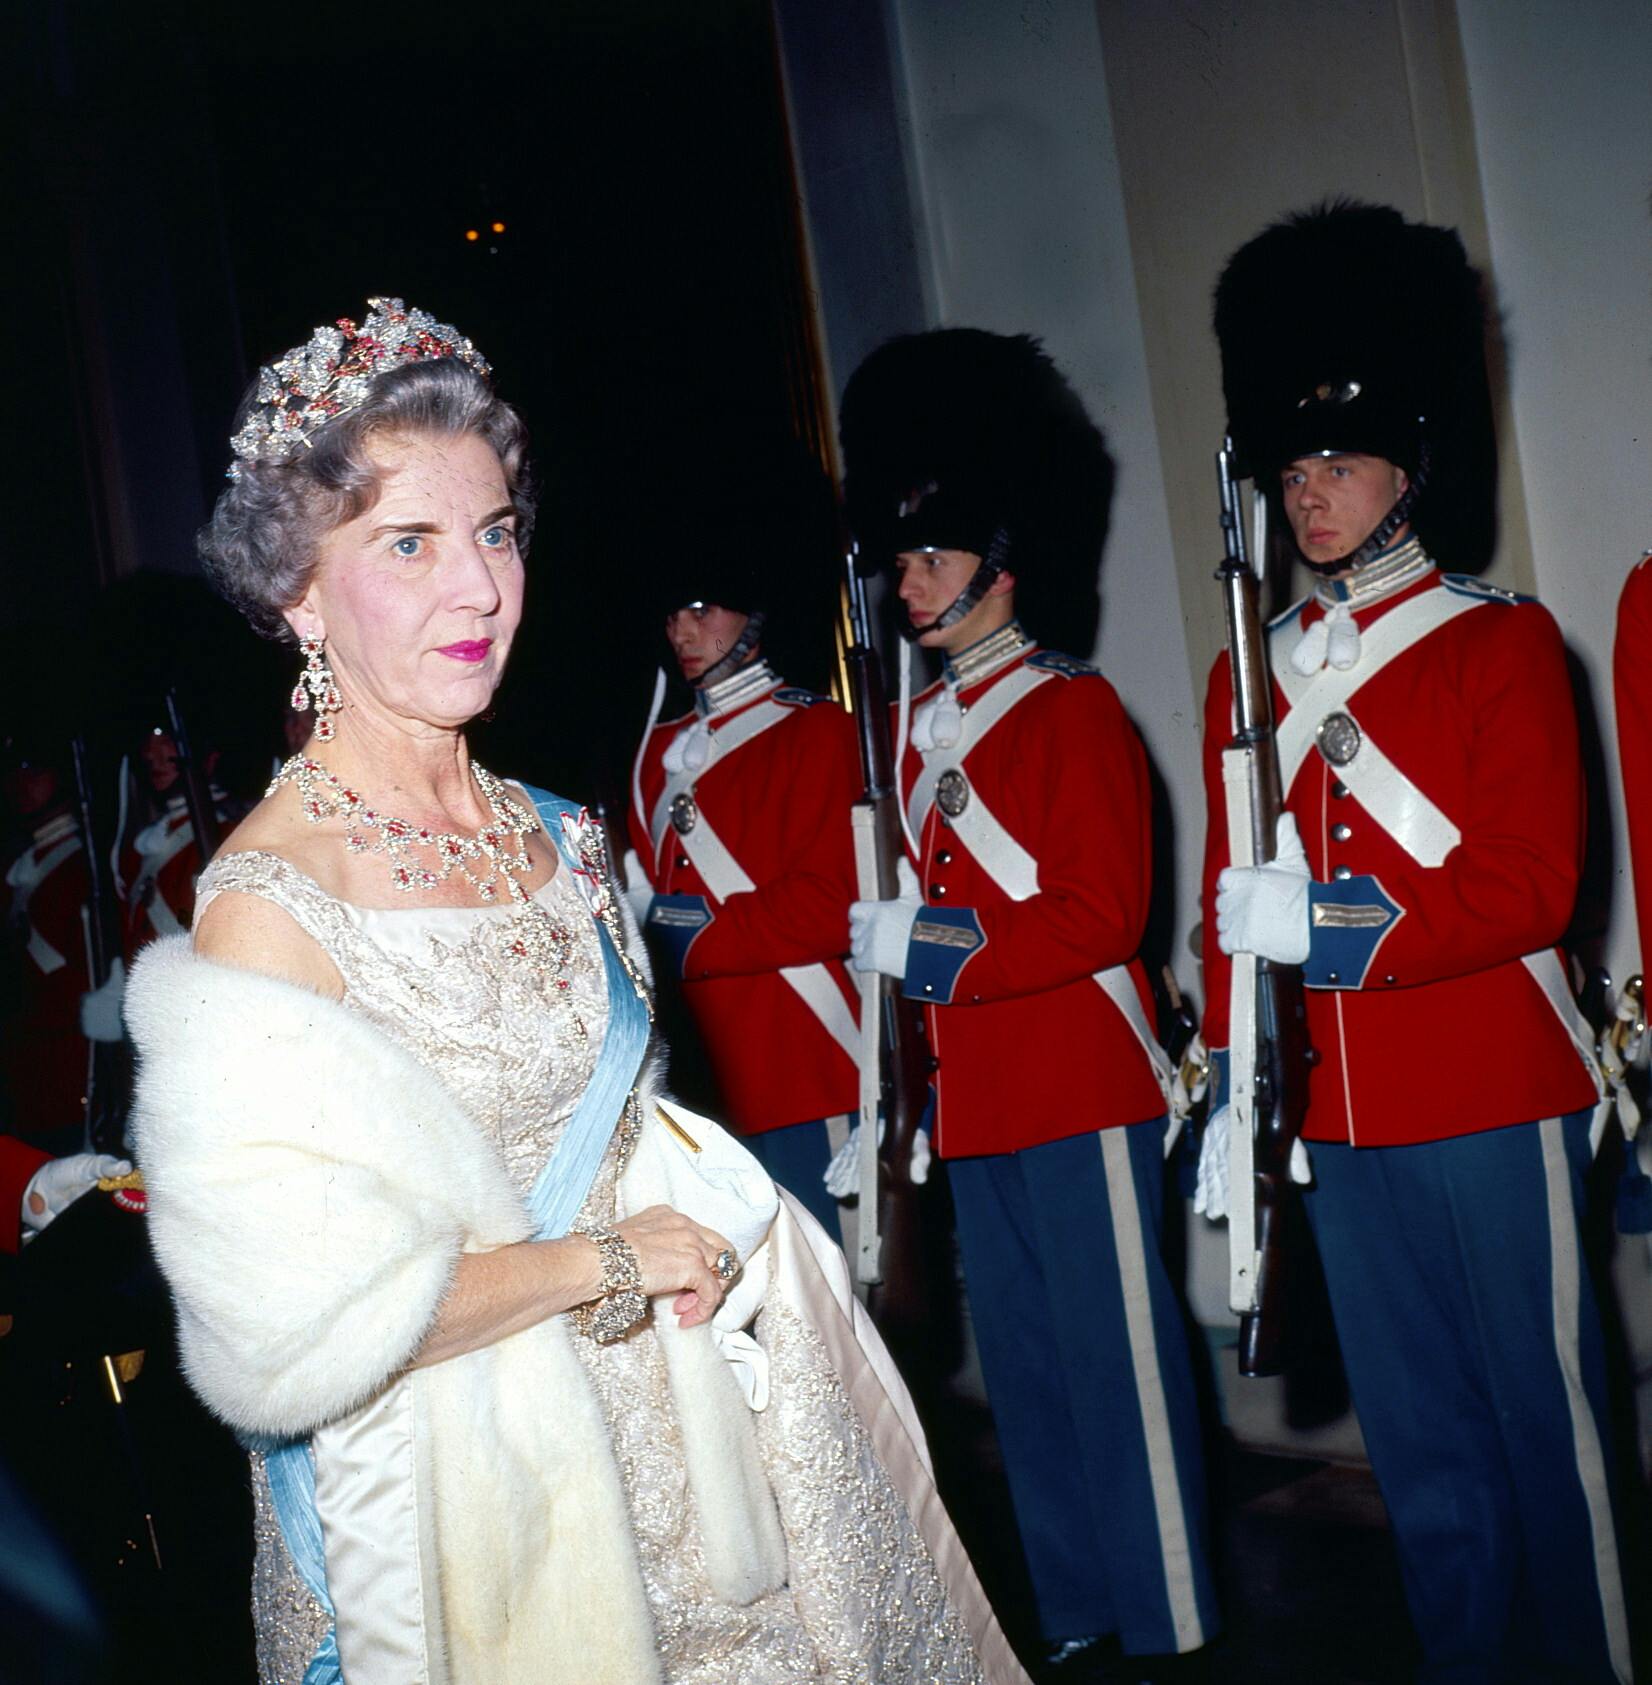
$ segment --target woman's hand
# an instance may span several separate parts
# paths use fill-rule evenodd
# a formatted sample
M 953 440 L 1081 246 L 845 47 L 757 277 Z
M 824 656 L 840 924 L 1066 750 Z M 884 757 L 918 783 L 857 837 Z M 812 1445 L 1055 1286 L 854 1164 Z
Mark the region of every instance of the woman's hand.
M 614 1232 L 629 1244 L 637 1258 L 644 1294 L 650 1297 L 675 1292 L 673 1306 L 682 1327 L 693 1327 L 710 1321 L 723 1299 L 728 1284 L 716 1273 L 717 1256 L 732 1249 L 726 1238 L 670 1207 L 655 1204 L 613 1225 Z

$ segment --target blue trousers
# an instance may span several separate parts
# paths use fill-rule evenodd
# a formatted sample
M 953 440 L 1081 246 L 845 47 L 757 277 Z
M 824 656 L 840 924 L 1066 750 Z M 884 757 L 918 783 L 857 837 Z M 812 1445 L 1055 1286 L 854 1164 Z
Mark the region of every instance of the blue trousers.
M 1320 1250 L 1355 1406 L 1393 1527 L 1410 1608 L 1425 1655 L 1419 1679 L 1444 1685 L 1495 1685 L 1526 1678 L 1604 1683 L 1629 1678 L 1627 1627 L 1612 1509 L 1602 1332 L 1579 1238 L 1590 1114 L 1584 1113 L 1418 1145 L 1367 1149 L 1318 1142 L 1311 1146 L 1317 1187 L 1305 1201 Z
M 999 1155 L 948 1161 L 958 1232 L 977 1344 L 1044 1634 L 1052 1639 L 1117 1632 L 1128 1654 L 1190 1651 L 1212 1637 L 1218 1622 L 1209 1562 L 1201 1437 L 1186 1328 L 1162 1255 L 1163 1118 Z
M 832 1152 L 825 1119 L 807 1121 L 755 1134 L 741 1135 L 741 1140 L 765 1168 L 772 1179 L 799 1200 L 824 1227 L 830 1239 L 841 1244 L 840 1214 L 837 1200 L 826 1190 L 823 1180 Z

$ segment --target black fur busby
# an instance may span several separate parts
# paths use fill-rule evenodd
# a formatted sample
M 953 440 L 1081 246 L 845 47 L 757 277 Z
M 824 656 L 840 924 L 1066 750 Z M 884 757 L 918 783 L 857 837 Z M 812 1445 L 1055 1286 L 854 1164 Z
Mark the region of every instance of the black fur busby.
M 1474 568 L 1488 561 L 1495 541 L 1495 443 L 1484 351 L 1484 319 L 1480 283 L 1455 230 L 1408 222 L 1392 208 L 1338 199 L 1274 224 L 1234 253 L 1215 288 L 1215 316 L 1229 426 L 1241 468 L 1275 496 L 1281 467 L 1311 452 L 1342 450 L 1380 456 L 1424 478 L 1411 518 L 1426 547 L 1449 567 Z
M 819 462 L 791 438 L 738 427 L 719 428 L 687 443 L 674 441 L 671 456 L 652 463 L 634 516 L 644 551 L 654 605 L 661 616 L 694 600 L 742 611 L 783 611 L 801 576 L 830 572 L 838 550 L 836 507 L 829 480 Z
M 708 424 L 693 438 L 673 437 L 639 459 L 638 496 L 620 520 L 643 583 L 642 605 L 656 638 L 667 615 L 691 602 L 713 603 L 744 613 L 763 612 L 762 644 L 777 667 L 798 683 L 823 682 L 829 669 L 841 548 L 840 524 L 829 476 L 808 450 L 782 431 L 751 418 L 725 417 Z
M 1113 472 L 1103 439 L 1079 398 L 1034 337 L 952 327 L 893 339 L 869 355 L 847 383 L 840 412 L 846 503 L 866 572 L 888 564 L 895 553 L 918 548 L 961 549 L 986 557 L 996 543 L 1019 588 L 1046 574 L 1072 573 L 1094 581 L 1106 532 Z

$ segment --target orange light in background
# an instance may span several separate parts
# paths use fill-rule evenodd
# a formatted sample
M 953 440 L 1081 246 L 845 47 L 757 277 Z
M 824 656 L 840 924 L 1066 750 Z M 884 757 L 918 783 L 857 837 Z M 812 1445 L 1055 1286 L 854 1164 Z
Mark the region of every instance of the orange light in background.
M 465 234 L 465 237 L 468 242 L 476 242 L 480 237 L 478 229 L 468 229 Z
M 505 224 L 501 221 L 496 221 L 491 224 L 491 231 L 496 234 L 502 234 L 505 230 Z

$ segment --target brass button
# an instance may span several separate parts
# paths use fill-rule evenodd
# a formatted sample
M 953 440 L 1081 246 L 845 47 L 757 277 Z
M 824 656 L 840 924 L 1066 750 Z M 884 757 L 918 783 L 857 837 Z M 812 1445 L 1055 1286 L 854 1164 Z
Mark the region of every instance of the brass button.
M 944 884 L 932 883 L 929 887 L 929 891 L 932 898 L 937 899 L 943 899 L 947 893 L 947 888 Z
M 1339 780 L 1332 783 L 1330 792 L 1332 797 L 1339 800 L 1347 798 L 1350 792 L 1348 786 Z
M 952 864 L 953 856 L 950 850 L 942 849 L 936 856 L 936 863 L 942 866 L 946 866 Z
M 1333 985 L 1339 983 L 1340 979 L 1339 973 L 1335 971 L 1327 972 L 1327 981 Z
M 1333 839 L 1342 842 L 1349 840 L 1352 834 L 1351 827 L 1345 823 L 1340 823 L 1332 828 L 1331 835 Z
M 1387 974 L 1383 980 L 1386 985 L 1394 985 L 1397 980 L 1393 974 Z
M 1337 865 L 1333 870 L 1333 878 L 1338 881 L 1348 881 L 1353 875 L 1351 868 L 1345 865 Z
M 678 869 L 685 869 L 690 865 L 689 858 L 684 854 L 679 854 L 676 858 L 675 864 Z

